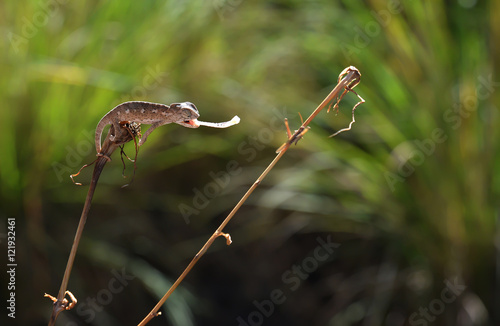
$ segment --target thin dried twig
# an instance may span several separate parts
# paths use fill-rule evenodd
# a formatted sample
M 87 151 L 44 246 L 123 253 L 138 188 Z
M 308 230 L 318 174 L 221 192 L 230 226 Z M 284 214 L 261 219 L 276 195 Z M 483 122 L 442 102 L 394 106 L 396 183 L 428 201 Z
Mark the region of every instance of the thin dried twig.
M 343 70 L 339 76 L 338 83 L 332 91 L 303 123 L 292 135 L 288 127 L 288 123 L 285 118 L 289 139 L 276 151 L 277 155 L 269 165 L 253 184 L 217 229 L 193 258 L 189 264 L 162 298 L 142 321 L 137 325 L 141 326 L 145 325 L 155 317 L 161 314 L 159 310 L 166 301 L 212 244 L 219 236 L 225 237 L 228 245 L 232 242 L 229 234 L 223 233 L 222 231 L 242 205 L 286 152 L 291 144 L 298 142 L 309 129 L 308 125 L 324 107 L 336 97 L 338 98 L 334 107 L 337 108 L 340 101 L 346 93 L 350 91 L 354 92 L 352 89 L 359 83 L 361 74 L 357 68 L 350 66 Z M 353 120 L 348 128 L 338 131 L 336 134 L 350 129 L 354 121 L 354 111 L 357 106 L 365 101 L 358 95 L 361 101 L 356 104 L 352 110 Z M 337 95 L 343 90 L 341 97 Z

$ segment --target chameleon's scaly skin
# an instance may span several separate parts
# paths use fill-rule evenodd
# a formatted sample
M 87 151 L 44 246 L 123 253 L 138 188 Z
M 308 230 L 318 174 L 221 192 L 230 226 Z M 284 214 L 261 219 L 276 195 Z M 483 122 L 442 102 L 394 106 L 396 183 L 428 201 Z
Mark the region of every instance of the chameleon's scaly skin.
M 135 122 L 143 124 L 151 124 L 150 128 L 143 135 L 139 143 L 139 147 L 144 143 L 151 132 L 156 128 L 163 125 L 171 123 L 176 123 L 189 128 L 196 128 L 199 126 L 191 121 L 194 121 L 199 117 L 199 113 L 195 105 L 189 102 L 178 103 L 174 103 L 169 106 L 162 104 L 138 101 L 132 101 L 123 103 L 117 106 L 110 111 L 101 119 L 96 128 L 95 139 L 96 150 L 98 154 L 101 152 L 101 139 L 104 128 L 109 124 L 114 125 L 114 130 L 118 130 L 121 121 Z

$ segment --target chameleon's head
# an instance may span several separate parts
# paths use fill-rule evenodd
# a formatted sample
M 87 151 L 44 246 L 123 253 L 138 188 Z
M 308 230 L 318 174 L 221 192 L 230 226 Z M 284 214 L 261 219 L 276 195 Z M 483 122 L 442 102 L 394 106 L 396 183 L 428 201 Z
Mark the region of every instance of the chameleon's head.
M 199 116 L 199 112 L 194 104 L 190 102 L 183 102 L 181 103 L 173 103 L 169 106 L 170 108 L 178 118 L 178 120 L 173 122 L 185 127 L 192 128 L 198 128 L 199 124 L 197 123 L 197 119 Z

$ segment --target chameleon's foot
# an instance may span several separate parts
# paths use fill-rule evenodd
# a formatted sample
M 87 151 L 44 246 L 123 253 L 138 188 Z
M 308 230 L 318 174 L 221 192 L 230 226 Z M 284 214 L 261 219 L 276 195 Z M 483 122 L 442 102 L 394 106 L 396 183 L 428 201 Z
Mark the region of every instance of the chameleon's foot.
M 77 299 L 76 298 L 70 291 L 66 291 L 65 294 L 66 296 L 66 294 L 70 297 L 71 301 L 70 303 L 66 298 L 63 298 L 62 303 L 61 301 L 60 307 L 65 310 L 69 310 L 73 308 L 77 303 Z M 44 297 L 47 297 L 56 304 L 58 303 L 58 302 L 57 298 L 46 293 L 45 292 Z
M 104 157 L 109 163 L 111 160 L 112 159 L 108 156 L 104 154 L 100 153 L 98 153 L 97 156 L 100 157 Z

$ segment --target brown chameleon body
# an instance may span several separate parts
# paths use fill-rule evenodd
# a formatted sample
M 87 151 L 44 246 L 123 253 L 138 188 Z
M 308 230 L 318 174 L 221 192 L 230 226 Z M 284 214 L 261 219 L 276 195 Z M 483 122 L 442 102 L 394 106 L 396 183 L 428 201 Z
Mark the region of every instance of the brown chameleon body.
M 95 139 L 96 153 L 101 154 L 101 140 L 103 131 L 106 126 L 110 124 L 114 125 L 114 130 L 119 130 L 121 122 L 125 121 L 151 125 L 141 138 L 139 142 L 139 146 L 143 145 L 151 132 L 156 128 L 163 125 L 171 123 L 176 123 L 189 128 L 197 128 L 199 125 L 195 122 L 199 116 L 199 112 L 194 104 L 190 102 L 174 103 L 169 106 L 162 104 L 138 101 L 133 101 L 120 104 L 108 112 L 99 122 L 96 128 Z M 115 136 L 111 136 L 112 141 Z

